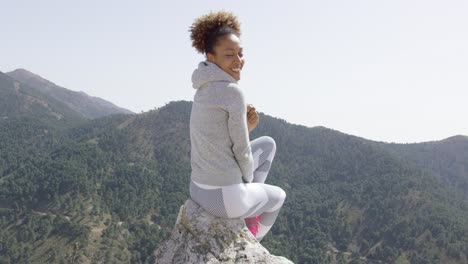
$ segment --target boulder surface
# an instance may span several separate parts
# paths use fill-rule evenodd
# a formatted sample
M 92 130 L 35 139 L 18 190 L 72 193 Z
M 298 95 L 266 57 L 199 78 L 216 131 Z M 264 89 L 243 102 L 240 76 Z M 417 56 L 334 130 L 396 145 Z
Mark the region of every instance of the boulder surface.
M 236 218 L 232 219 L 220 218 L 209 213 L 190 198 L 181 207 L 174 227 L 170 236 L 164 241 L 163 241 L 155 252 L 157 264 L 177 264 L 181 263 L 188 264 L 192 263 L 194 264 L 207 263 L 211 264 L 220 263 L 238 263 L 293 264 L 291 261 L 283 257 L 271 255 L 255 238 L 246 226 L 243 218 Z

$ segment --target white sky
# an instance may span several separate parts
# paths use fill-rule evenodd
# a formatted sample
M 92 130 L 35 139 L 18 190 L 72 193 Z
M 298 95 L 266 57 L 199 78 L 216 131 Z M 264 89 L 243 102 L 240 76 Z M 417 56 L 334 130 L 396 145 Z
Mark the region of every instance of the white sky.
M 468 5 L 465 0 L 319 1 L 114 1 L 51 1 L 0 0 L 0 71 L 7 72 L 19 68 L 25 68 L 63 87 L 97 96 L 138 113 L 160 107 L 171 101 L 193 99 L 194 90 L 190 81 L 192 71 L 204 57 L 192 49 L 188 30 L 194 19 L 213 10 L 223 9 L 234 12 L 242 23 L 242 38 L 246 62 L 240 83 L 248 99 L 260 112 L 310 127 L 323 126 L 368 139 L 400 143 L 438 140 L 458 134 L 468 135 Z

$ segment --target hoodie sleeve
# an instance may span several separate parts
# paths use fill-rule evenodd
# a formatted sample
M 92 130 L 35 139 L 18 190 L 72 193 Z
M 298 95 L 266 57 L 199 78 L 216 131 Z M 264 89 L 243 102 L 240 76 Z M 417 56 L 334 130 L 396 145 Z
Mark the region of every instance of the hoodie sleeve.
M 251 150 L 246 114 L 247 114 L 247 107 L 243 93 L 238 85 L 230 83 L 227 88 L 227 94 L 226 99 L 228 100 L 227 104 L 228 116 L 229 114 L 228 125 L 229 133 L 233 144 L 232 149 L 238 164 L 242 172 L 244 182 L 252 182 L 253 178 L 253 156 Z

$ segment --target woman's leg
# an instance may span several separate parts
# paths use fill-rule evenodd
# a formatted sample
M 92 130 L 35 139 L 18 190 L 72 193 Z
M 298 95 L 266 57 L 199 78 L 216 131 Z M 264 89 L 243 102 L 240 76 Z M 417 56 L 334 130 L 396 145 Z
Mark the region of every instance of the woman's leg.
M 258 241 L 261 241 L 263 238 L 269 231 L 275 222 L 279 214 L 281 208 L 284 203 L 286 197 L 286 193 L 280 188 L 281 191 L 277 197 L 278 202 L 271 208 L 259 215 L 260 217 L 259 223 L 258 230 L 256 237 Z
M 230 218 L 227 212 L 227 208 L 224 201 L 223 195 L 223 191 L 222 187 L 217 187 L 219 186 L 214 187 L 205 185 L 200 185 L 190 180 L 189 190 L 191 199 L 197 203 L 201 206 L 208 212 L 216 216 L 223 218 Z
M 253 182 L 264 183 L 269 171 L 276 152 L 276 144 L 273 138 L 267 136 L 263 136 L 253 140 L 250 142 L 251 148 L 254 160 L 254 173 Z
M 256 216 L 260 216 L 260 221 L 258 227 L 257 240 L 259 241 L 266 235 L 273 225 L 286 198 L 286 193 L 280 187 L 262 183 L 243 183 L 223 187 L 223 200 L 226 206 L 226 212 L 230 218 L 253 218 Z
M 262 183 L 243 183 L 220 187 L 201 186 L 191 181 L 190 184 L 190 195 L 192 199 L 200 205 L 208 212 L 219 217 L 226 218 L 251 218 L 260 215 L 261 219 L 258 227 L 257 240 L 261 241 L 271 228 L 275 221 L 283 204 L 287 194 L 279 187 Z
M 268 194 L 268 200 L 277 201 L 275 205 L 264 211 L 257 211 L 257 214 L 253 214 L 253 217 L 249 217 L 245 218 L 246 224 L 256 236 L 259 242 L 264 237 L 271 228 L 275 221 L 286 196 L 285 192 L 277 186 L 267 185 L 263 187 Z M 254 159 L 254 172 L 253 183 L 264 183 L 266 179 L 276 152 L 276 143 L 271 137 L 263 136 L 251 141 L 251 147 Z M 273 189 L 277 188 L 281 190 L 281 191 Z M 254 226 L 258 224 L 258 229 Z M 259 192 L 254 190 L 253 190 L 253 192 Z

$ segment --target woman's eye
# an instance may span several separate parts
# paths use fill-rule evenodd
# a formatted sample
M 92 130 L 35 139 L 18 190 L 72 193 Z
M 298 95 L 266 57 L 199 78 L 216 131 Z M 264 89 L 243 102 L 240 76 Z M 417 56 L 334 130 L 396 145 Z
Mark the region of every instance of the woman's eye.
M 227 57 L 231 57 L 235 55 L 226 55 Z

